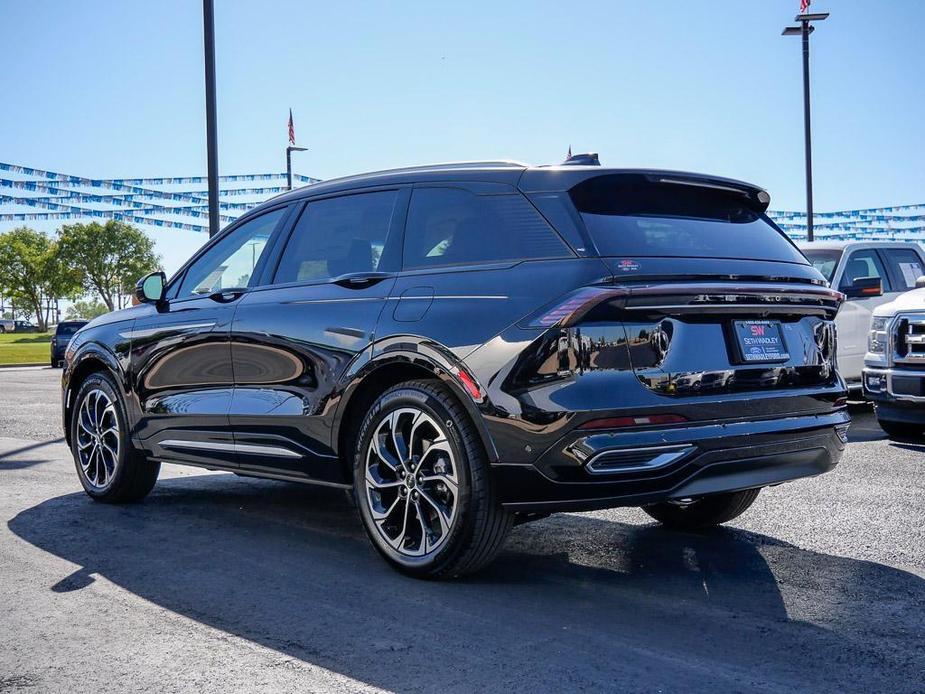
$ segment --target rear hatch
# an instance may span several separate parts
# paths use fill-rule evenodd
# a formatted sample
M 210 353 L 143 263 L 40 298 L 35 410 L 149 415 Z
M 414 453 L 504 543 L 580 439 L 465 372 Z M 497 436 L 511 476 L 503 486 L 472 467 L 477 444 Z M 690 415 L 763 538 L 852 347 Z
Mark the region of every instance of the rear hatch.
M 610 285 L 581 288 L 565 306 L 575 310 L 558 323 L 594 336 L 602 325 L 623 324 L 630 365 L 642 385 L 658 394 L 680 398 L 736 392 L 762 392 L 832 385 L 836 383 L 833 322 L 843 296 L 832 290 L 789 239 L 764 214 L 769 197 L 759 188 L 724 180 L 652 172 L 605 174 L 589 177 L 570 188 L 567 195 L 578 214 L 572 214 L 590 254 L 600 256 L 612 273 Z

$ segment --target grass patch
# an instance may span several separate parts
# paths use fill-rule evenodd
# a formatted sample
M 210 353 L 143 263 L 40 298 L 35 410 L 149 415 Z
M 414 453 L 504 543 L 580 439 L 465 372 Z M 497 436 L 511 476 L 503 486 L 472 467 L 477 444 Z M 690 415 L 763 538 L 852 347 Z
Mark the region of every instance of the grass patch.
M 51 333 L 10 333 L 0 334 L 0 365 L 36 363 L 47 363 L 50 359 L 50 345 Z

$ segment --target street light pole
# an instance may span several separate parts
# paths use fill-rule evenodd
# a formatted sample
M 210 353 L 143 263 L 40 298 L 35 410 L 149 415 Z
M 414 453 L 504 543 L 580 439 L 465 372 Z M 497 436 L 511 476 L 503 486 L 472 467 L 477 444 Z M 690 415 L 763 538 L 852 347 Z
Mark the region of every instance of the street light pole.
M 208 179 L 209 236 L 215 236 L 219 230 L 219 200 L 216 117 L 215 70 L 214 13 L 214 5 L 213 0 L 203 0 L 204 51 L 205 71 L 207 149 Z
M 296 151 L 306 151 L 307 148 L 291 145 L 286 147 L 287 186 L 287 190 L 292 190 L 292 180 L 291 157 L 291 152 Z
M 802 40 L 803 99 L 804 103 L 804 130 L 807 224 L 807 241 L 814 241 L 813 219 L 814 217 L 813 208 L 812 161 L 811 128 L 810 86 L 809 53 L 809 37 L 814 29 L 810 22 L 825 20 L 830 13 L 804 13 L 797 16 L 794 21 L 801 22 L 799 27 L 787 27 L 783 30 L 782 35 L 800 35 Z

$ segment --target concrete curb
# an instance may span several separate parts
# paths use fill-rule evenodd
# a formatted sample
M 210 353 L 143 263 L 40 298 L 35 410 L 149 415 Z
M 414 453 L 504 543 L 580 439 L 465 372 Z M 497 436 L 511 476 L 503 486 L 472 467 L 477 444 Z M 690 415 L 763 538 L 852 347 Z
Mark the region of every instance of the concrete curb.
M 4 364 L 0 364 L 0 369 L 10 368 L 25 367 L 30 367 L 28 368 L 47 366 L 51 368 L 48 362 L 36 362 L 32 363 L 24 363 Z

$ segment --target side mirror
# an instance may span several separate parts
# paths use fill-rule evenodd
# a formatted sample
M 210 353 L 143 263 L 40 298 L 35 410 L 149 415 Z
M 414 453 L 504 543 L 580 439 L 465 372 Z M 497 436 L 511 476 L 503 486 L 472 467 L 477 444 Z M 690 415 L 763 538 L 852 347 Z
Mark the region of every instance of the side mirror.
M 164 296 L 164 290 L 166 283 L 166 276 L 164 272 L 158 271 L 149 274 L 143 277 L 136 283 L 134 295 L 135 299 L 140 303 L 158 303 L 162 301 Z
M 883 292 L 882 285 L 882 279 L 879 277 L 860 277 L 854 279 L 853 283 L 849 285 L 843 290 L 847 297 L 852 298 L 866 298 L 882 296 Z
M 925 275 L 924 275 L 917 278 L 915 284 L 915 288 L 919 289 L 921 288 L 925 288 Z

